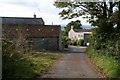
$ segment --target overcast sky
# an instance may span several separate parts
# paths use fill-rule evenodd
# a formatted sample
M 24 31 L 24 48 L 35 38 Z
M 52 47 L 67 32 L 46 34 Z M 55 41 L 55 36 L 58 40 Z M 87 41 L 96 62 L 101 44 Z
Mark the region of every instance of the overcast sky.
M 45 22 L 46 25 L 51 25 L 53 21 L 54 26 L 55 25 L 65 25 L 72 20 L 62 20 L 58 14 L 60 11 L 61 10 L 57 8 L 53 5 L 54 1 L 55 0 L 0 0 L 0 16 L 3 17 L 33 17 L 34 12 L 38 18 L 41 17 L 42 17 Z M 89 24 L 85 22 L 87 21 L 81 18 L 77 18 L 80 20 L 81 20 L 82 25 L 87 25 Z M 75 20 L 74 18 L 73 20 Z

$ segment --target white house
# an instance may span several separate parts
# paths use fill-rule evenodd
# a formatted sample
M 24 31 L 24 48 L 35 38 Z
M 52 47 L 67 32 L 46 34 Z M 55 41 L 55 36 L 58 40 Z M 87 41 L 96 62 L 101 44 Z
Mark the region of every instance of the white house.
M 86 42 L 87 42 L 86 37 L 92 33 L 90 29 L 73 29 L 73 26 L 71 26 L 71 30 L 69 31 L 68 36 L 71 40 L 78 40 L 82 39 Z

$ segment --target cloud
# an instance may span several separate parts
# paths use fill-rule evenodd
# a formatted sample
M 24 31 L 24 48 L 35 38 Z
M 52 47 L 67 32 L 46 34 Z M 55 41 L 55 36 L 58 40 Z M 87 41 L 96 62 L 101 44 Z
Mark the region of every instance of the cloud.
M 20 6 L 18 5 L 25 6 L 29 6 L 29 8 L 32 4 L 32 1 L 34 0 L 4 0 L 0 2 L 3 4 L 8 4 L 11 5 L 9 4 L 14 5 Z
M 37 17 L 42 17 L 45 22 L 45 24 L 52 24 L 53 21 L 53 24 L 66 24 L 72 20 L 63 20 L 59 18 L 61 17 L 57 14 L 60 12 L 60 9 L 57 8 L 53 5 L 54 1 L 55 0 L 2 0 L 0 3 L 0 16 L 14 17 L 18 16 L 16 17 L 33 17 L 33 13 L 36 13 Z M 87 23 L 83 20 L 81 21 L 85 24 Z M 82 19 L 81 17 L 80 19 Z

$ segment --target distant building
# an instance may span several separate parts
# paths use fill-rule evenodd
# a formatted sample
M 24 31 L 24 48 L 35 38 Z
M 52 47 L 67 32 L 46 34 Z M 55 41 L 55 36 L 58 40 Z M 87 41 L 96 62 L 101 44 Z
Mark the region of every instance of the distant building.
M 82 29 L 89 29 L 94 28 L 94 26 L 88 25 L 82 25 L 82 27 L 81 25 Z
M 79 40 L 83 39 L 85 42 L 85 43 L 89 42 L 87 40 L 87 36 L 91 34 L 92 33 L 90 29 L 73 29 L 73 26 L 71 26 L 71 30 L 69 31 L 68 36 L 71 40 Z
M 36 18 L 36 15 L 34 15 L 34 18 L 17 17 L 1 17 L 2 19 L 2 25 L 3 35 L 5 35 L 8 39 L 9 37 L 9 40 L 13 41 L 14 44 L 14 39 L 17 38 L 18 34 L 18 31 L 19 33 L 21 29 L 24 34 L 26 43 L 32 42 L 34 49 L 39 50 L 43 49 L 50 50 L 60 50 L 61 48 L 61 26 L 59 25 L 45 25 L 45 24 L 42 18 Z

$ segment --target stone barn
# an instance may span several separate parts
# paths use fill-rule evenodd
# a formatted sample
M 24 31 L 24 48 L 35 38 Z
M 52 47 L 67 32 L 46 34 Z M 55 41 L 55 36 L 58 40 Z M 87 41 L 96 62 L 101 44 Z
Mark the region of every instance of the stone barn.
M 23 41 L 24 42 L 28 44 L 26 45 L 32 46 L 35 50 L 39 50 L 43 49 L 48 50 L 61 50 L 62 46 L 60 45 L 62 45 L 61 40 L 61 26 L 59 25 L 45 25 L 43 19 L 41 18 L 36 18 L 36 16 L 33 17 L 35 18 L 31 18 L 17 17 L 1 17 L 2 19 L 2 28 L 3 36 L 7 37 L 10 41 L 14 43 L 15 41 L 19 39 L 19 41 Z

